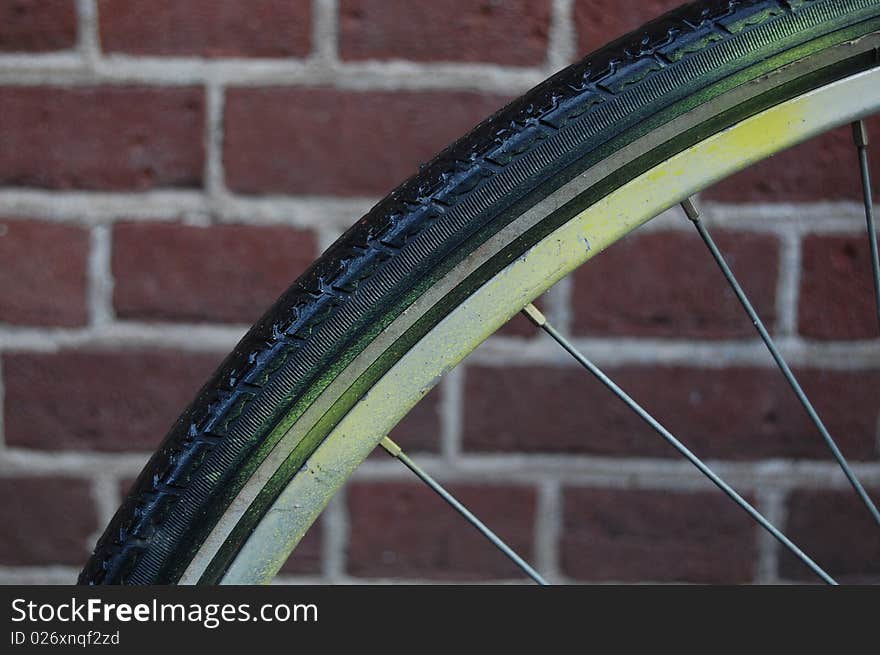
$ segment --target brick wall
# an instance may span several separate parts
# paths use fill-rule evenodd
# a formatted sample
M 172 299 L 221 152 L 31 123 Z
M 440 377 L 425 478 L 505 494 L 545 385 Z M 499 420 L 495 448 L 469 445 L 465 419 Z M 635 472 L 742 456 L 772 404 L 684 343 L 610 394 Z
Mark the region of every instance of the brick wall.
M 0 496 L 0 582 L 70 582 L 139 467 L 200 383 L 266 305 L 345 227 L 421 162 L 498 106 L 574 58 L 677 2 L 632 0 L 313 0 L 162 0 L 143 4 L 120 0 L 0 0 Z M 394 435 L 552 580 L 745 582 L 813 579 L 805 571 L 519 317 L 440 384 Z M 688 223 L 672 212 L 616 246 L 547 294 L 541 303 L 552 320 L 826 566 L 845 581 L 880 578 L 880 540 L 765 353 Z M 725 252 L 865 483 L 879 491 L 880 342 L 873 316 L 855 160 L 844 129 L 709 189 L 700 200 Z M 517 573 L 395 462 L 376 454 L 323 515 L 283 573 L 286 580 L 518 580 Z

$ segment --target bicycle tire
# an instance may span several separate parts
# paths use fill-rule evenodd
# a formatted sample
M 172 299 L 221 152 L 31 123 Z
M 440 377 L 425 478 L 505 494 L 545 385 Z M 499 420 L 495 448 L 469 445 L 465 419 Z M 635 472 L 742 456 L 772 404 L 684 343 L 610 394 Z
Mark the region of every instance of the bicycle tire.
M 525 234 L 512 235 L 493 259 L 417 320 L 416 327 L 389 345 L 368 379 L 310 428 L 309 435 L 273 474 L 195 579 L 206 584 L 220 581 L 258 521 L 281 492 L 302 470 L 321 440 L 377 378 L 480 284 L 576 213 L 663 159 L 747 116 L 829 81 L 878 66 L 876 46 L 852 50 L 841 46 L 880 30 L 880 2 L 869 0 L 706 0 L 682 6 L 604 47 L 545 81 L 456 141 L 359 220 L 300 277 L 247 333 L 180 417 L 144 469 L 100 540 L 79 578 L 81 584 L 167 584 L 179 582 L 235 498 L 286 431 L 302 417 L 312 402 L 398 317 L 489 240 L 500 236 L 507 225 L 591 167 L 600 167 L 636 141 L 658 134 L 675 120 L 723 95 L 801 61 L 802 72 L 680 133 L 667 134 L 649 151 L 618 169 L 610 165 L 602 181 L 541 220 Z

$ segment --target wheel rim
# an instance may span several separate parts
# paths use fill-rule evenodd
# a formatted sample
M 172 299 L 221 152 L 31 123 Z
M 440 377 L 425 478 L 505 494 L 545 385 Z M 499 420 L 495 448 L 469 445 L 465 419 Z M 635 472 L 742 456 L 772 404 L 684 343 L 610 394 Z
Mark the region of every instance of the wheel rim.
M 439 379 L 522 307 L 588 259 L 678 201 L 763 158 L 849 121 L 880 110 L 880 71 L 875 69 L 829 84 L 764 111 L 702 141 L 632 180 L 562 225 L 475 292 L 403 356 L 336 425 L 309 458 L 303 474 L 298 474 L 270 507 L 222 577 L 222 583 L 256 583 L 270 580 L 323 508 L 377 443 Z M 182 577 L 181 583 L 196 583 L 223 540 L 223 523 L 218 526 Z

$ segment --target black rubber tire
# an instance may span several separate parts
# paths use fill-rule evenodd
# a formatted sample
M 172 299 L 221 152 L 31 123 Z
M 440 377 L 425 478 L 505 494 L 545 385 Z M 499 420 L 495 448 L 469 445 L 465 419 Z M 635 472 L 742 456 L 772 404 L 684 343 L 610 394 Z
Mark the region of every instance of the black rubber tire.
M 112 520 L 80 576 L 79 583 L 167 584 L 176 582 L 206 536 L 268 449 L 267 436 L 291 407 L 328 381 L 326 373 L 364 346 L 376 332 L 461 259 L 515 217 L 581 171 L 649 130 L 692 107 L 710 87 L 751 69 L 768 58 L 880 17 L 880 0 L 709 0 L 682 6 L 565 69 L 492 116 L 440 154 L 364 216 L 298 279 L 238 344 L 172 428 Z M 221 560 L 204 582 L 215 582 L 225 566 Z

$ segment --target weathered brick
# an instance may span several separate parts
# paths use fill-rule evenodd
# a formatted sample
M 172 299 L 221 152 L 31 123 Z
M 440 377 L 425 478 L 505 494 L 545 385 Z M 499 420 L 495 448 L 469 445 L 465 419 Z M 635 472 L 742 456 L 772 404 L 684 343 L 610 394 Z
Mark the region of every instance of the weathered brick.
M 754 328 L 711 256 L 696 233 L 659 232 L 632 235 L 601 253 L 574 273 L 573 311 L 573 333 L 594 336 L 617 335 L 654 337 L 717 339 L 755 336 Z M 778 245 L 774 236 L 749 233 L 718 232 L 713 236 L 770 331 L 776 319 L 775 300 L 778 271 Z
M 311 28 L 311 2 L 306 0 L 156 0 L 146 3 L 129 0 L 99 0 L 99 25 L 101 47 L 108 52 L 121 52 L 138 55 L 200 56 L 211 57 L 303 57 L 309 53 Z
M 203 139 L 204 104 L 202 91 L 195 88 L 98 87 L 0 87 L 0 144 L 0 185 L 65 189 L 69 188 L 105 190 L 144 189 L 159 187 L 192 187 L 201 185 L 204 156 Z
M 7 0 L 0 4 L 0 52 L 40 52 L 55 51 L 73 48 L 76 44 L 77 28 L 75 3 L 68 0 Z
M 442 394 L 442 387 L 435 387 L 424 397 L 418 403 L 391 432 L 390 436 L 408 451 L 437 452 L 440 448 L 441 425 L 440 412 L 440 405 Z
M 677 453 L 597 381 L 579 368 L 529 367 L 469 367 L 466 374 L 463 443 L 466 450 L 498 452 L 567 452 L 611 456 L 678 457 Z M 826 446 L 776 368 L 692 368 L 662 366 L 607 368 L 608 375 L 700 456 L 737 460 L 753 460 L 769 457 L 828 459 Z M 849 372 L 807 369 L 794 371 L 842 450 L 853 460 L 877 458 L 876 435 L 880 394 L 880 371 Z
M 453 579 L 461 580 L 518 578 L 523 575 L 518 569 L 428 488 L 417 484 L 384 482 L 368 483 L 350 484 L 347 496 L 351 522 L 348 552 L 348 572 L 356 576 L 367 577 Z M 535 499 L 534 490 L 525 487 L 493 485 L 450 485 L 450 491 L 527 560 L 531 557 Z
M 112 264 L 114 279 L 114 307 L 121 318 L 129 319 L 252 323 L 257 320 L 279 295 L 300 275 L 317 255 L 315 236 L 310 232 L 285 227 L 229 225 L 200 227 L 169 223 L 121 223 L 114 226 Z
M 821 566 L 841 583 L 880 583 L 880 532 L 867 510 L 852 490 L 848 488 L 836 491 L 826 490 L 801 490 L 792 492 L 788 500 L 788 515 L 784 532 Z M 810 570 L 786 551 L 781 550 L 779 566 L 782 578 L 814 582 L 819 580 Z M 880 498 L 880 488 L 867 490 L 875 502 Z
M 506 97 L 466 92 L 374 92 L 346 91 L 323 88 L 276 88 L 235 88 L 228 92 L 225 119 L 224 159 L 228 185 L 234 190 L 247 193 L 271 192 L 355 196 L 371 196 L 386 193 L 416 171 L 419 164 L 429 159 L 446 145 L 504 104 Z
M 850 126 L 844 126 L 778 154 L 722 181 L 704 192 L 705 198 L 727 202 L 808 202 L 828 200 L 840 200 L 861 201 L 861 184 L 858 163 Z M 875 140 L 880 137 L 880 118 L 874 117 L 867 120 L 868 127 Z M 873 146 L 869 149 L 872 170 L 880 169 L 880 148 Z M 880 179 L 876 176 L 872 179 L 874 196 L 880 195 Z
M 155 449 L 170 427 L 220 361 L 220 355 L 203 353 L 195 354 L 165 350 L 113 352 L 109 351 L 68 351 L 53 353 L 7 353 L 3 355 L 5 395 L 4 414 L 5 436 L 7 445 L 36 449 L 126 451 Z
M 513 0 L 501 3 L 487 1 L 453 0 L 342 0 L 340 7 L 340 54 L 343 59 L 352 60 L 377 59 L 398 59 L 422 61 L 490 62 L 511 65 L 540 65 L 546 57 L 551 8 L 550 0 Z
M 319 518 L 312 526 L 302 539 L 280 570 L 281 575 L 316 575 L 321 573 L 322 567 L 323 524 Z
M 633 582 L 642 581 L 712 583 L 743 583 L 753 580 L 756 555 L 756 528 L 754 522 L 739 508 L 719 492 L 684 492 L 641 490 L 569 488 L 564 491 L 564 522 L 560 546 L 562 571 L 579 580 Z
M 0 508 L 0 564 L 32 566 L 57 564 L 80 565 L 88 558 L 91 535 L 98 527 L 89 485 L 86 481 L 60 477 L 29 477 L 0 478 L 0 495 L 3 499 Z
M 537 328 L 524 316 L 519 312 L 507 323 L 498 330 L 497 334 L 503 336 L 526 338 L 534 337 L 537 333 Z
M 681 0 L 576 0 L 573 15 L 575 28 L 577 32 L 579 56 L 582 56 L 635 29 L 650 20 L 682 4 Z
M 80 227 L 55 224 L 33 220 L 0 219 L 0 323 L 47 326 L 83 326 L 88 320 L 86 297 L 89 233 Z
M 510 337 L 529 338 L 536 336 L 538 332 L 538 328 L 521 312 L 518 312 L 504 325 L 496 332 L 497 335 Z M 547 311 L 547 306 L 543 295 L 535 300 L 533 304 L 540 310 Z
M 878 332 L 869 247 L 866 235 L 853 236 L 831 236 L 809 235 L 802 242 L 802 263 L 798 320 L 800 333 L 806 336 L 819 339 L 854 339 L 877 338 Z
M 443 391 L 441 387 L 434 387 L 392 430 L 389 436 L 409 453 L 428 452 L 437 453 L 441 450 L 442 423 L 440 402 Z M 376 447 L 368 456 L 374 460 L 386 460 L 389 456 L 382 447 Z

